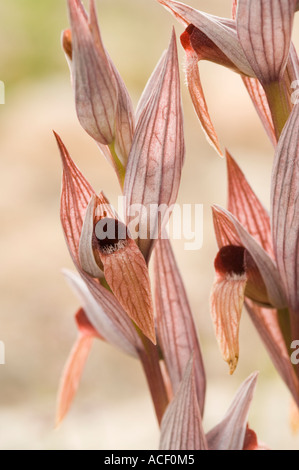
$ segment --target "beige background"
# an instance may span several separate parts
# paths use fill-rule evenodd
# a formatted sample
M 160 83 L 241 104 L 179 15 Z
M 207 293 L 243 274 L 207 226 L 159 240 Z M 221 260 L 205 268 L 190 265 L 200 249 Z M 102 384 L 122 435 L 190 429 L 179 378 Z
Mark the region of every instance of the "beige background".
M 76 335 L 73 316 L 79 304 L 62 277 L 61 268 L 72 267 L 59 223 L 59 201 L 61 170 L 58 152 L 51 130 L 55 129 L 61 136 L 77 164 L 98 190 L 103 189 L 112 202 L 116 202 L 119 190 L 114 174 L 102 155 L 77 122 L 67 66 L 60 48 L 60 32 L 68 25 L 65 2 L 61 0 L 12 0 L 0 3 L 0 79 L 6 83 L 6 104 L 0 107 L 1 243 L 0 247 L 1 281 L 0 339 L 6 344 L 6 365 L 0 366 L 0 449 L 155 449 L 158 442 L 158 430 L 140 365 L 99 341 L 95 343 L 84 374 L 78 395 L 68 416 L 58 431 L 53 429 L 56 394 L 60 373 Z M 175 249 L 199 331 L 208 380 L 205 426 L 207 430 L 220 420 L 239 385 L 253 370 L 261 372 L 250 416 L 250 424 L 258 433 L 260 438 L 273 448 L 298 448 L 299 437 L 291 434 L 288 422 L 290 396 L 273 367 L 245 312 L 241 323 L 241 353 L 239 366 L 234 376 L 230 378 L 226 365 L 221 359 L 212 330 L 208 307 L 209 292 L 213 278 L 213 259 L 216 253 L 210 206 L 214 203 L 226 205 L 226 165 L 207 144 L 193 111 L 187 90 L 182 86 L 187 153 L 179 199 L 180 203 L 204 203 L 204 246 L 198 253 L 183 251 L 183 242 L 175 242 Z M 99 19 L 105 43 L 125 81 L 135 103 L 162 52 L 167 47 L 173 23 L 179 36 L 184 29 L 154 0 L 98 0 Z M 209 107 L 222 143 L 232 152 L 265 205 L 269 208 L 269 188 L 273 151 L 261 126 L 239 77 L 215 65 L 202 63 L 200 69 Z M 218 15 L 230 16 L 230 0 L 192 0 L 189 4 Z M 184 61 L 183 51 L 179 48 L 181 65 Z

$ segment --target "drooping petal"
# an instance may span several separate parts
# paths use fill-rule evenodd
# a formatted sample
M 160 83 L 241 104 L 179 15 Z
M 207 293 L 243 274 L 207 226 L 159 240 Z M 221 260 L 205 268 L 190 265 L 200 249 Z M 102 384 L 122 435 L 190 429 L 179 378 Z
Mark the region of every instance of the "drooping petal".
M 76 319 L 79 331 L 78 337 L 72 349 L 62 374 L 58 396 L 56 416 L 56 426 L 59 426 L 67 413 L 70 407 L 78 388 L 85 364 L 90 352 L 94 338 L 98 336 L 97 333 L 88 322 L 84 312 L 81 308 L 76 315 Z
M 179 70 L 175 34 L 173 33 L 160 76 L 153 86 L 151 95 L 147 102 L 141 115 L 135 132 L 131 151 L 128 162 L 124 187 L 124 194 L 126 198 L 126 211 L 127 223 L 131 232 L 137 226 L 137 242 L 146 260 L 148 261 L 154 242 L 158 237 L 164 223 L 171 210 L 171 206 L 175 203 L 178 192 L 184 156 L 184 150 L 183 119 L 181 105 Z M 139 210 L 137 217 L 134 211 L 137 205 Z M 136 223 L 131 229 L 130 223 Z
M 299 120 L 299 107 L 295 105 L 279 141 L 276 152 L 272 178 L 271 203 L 272 225 L 272 230 L 275 253 L 278 267 L 285 289 L 289 304 L 298 320 L 299 316 L 299 218 Z
M 168 407 L 164 415 L 161 426 L 160 450 L 207 450 L 207 445 L 205 436 L 202 425 L 200 409 L 198 405 L 193 368 L 193 357 L 187 365 L 181 384 L 173 400 Z
M 252 401 L 253 395 L 256 385 L 258 373 L 252 373 L 243 383 L 235 396 L 231 405 L 222 421 L 210 431 L 207 435 L 208 446 L 210 450 L 242 450 L 245 438 L 249 409 Z
M 198 67 L 198 62 L 200 58 L 197 52 L 194 50 L 190 40 L 189 33 L 186 32 L 181 35 L 181 41 L 186 53 L 186 63 L 185 68 L 186 78 L 191 99 L 196 113 L 203 129 L 209 142 L 222 157 L 222 154 L 218 138 L 213 124 L 211 120 L 201 83 Z
M 109 203 L 102 192 L 99 197 L 93 197 L 91 201 L 90 210 L 85 215 L 93 220 L 91 222 L 85 219 L 84 223 L 85 227 L 93 227 L 93 232 L 91 237 L 92 249 L 95 255 L 93 259 L 99 258 L 104 270 L 104 275 L 107 282 L 113 293 L 127 314 L 136 324 L 145 335 L 154 343 L 156 342 L 155 336 L 154 317 L 150 283 L 148 269 L 143 256 L 135 242 L 130 236 L 126 227 L 123 223 L 118 220 Z
M 79 254 L 78 256 L 80 238 L 83 224 L 83 220 L 85 212 L 92 194 L 94 194 L 94 191 L 88 182 L 84 177 L 71 158 L 66 148 L 58 135 L 54 133 L 58 144 L 63 165 L 63 175 L 61 197 L 61 208 L 60 213 L 62 226 L 68 247 L 73 260 L 77 266 L 79 263 Z
M 215 260 L 216 277 L 212 289 L 210 301 L 212 319 L 218 344 L 223 358 L 229 365 L 230 374 L 233 374 L 237 366 L 239 355 L 239 327 L 241 315 L 244 303 L 245 291 L 248 279 L 245 269 L 244 260 L 244 256 L 245 250 L 241 247 L 224 247 L 219 252 Z
M 113 73 L 103 45 L 95 13 L 95 8 L 92 0 L 90 22 L 80 0 L 68 0 L 72 37 L 72 58 L 73 80 L 75 92 L 76 108 L 79 120 L 83 128 L 97 141 L 103 144 L 108 145 L 112 143 L 115 135 L 115 121 L 117 102 L 117 87 L 114 75 Z
M 245 75 L 254 77 L 255 75 L 245 55 L 238 38 L 234 20 L 224 19 L 196 10 L 191 7 L 179 2 L 171 0 L 158 0 L 161 4 L 171 11 L 184 25 L 192 24 L 206 35 L 226 56 L 234 65 L 239 72 Z
M 291 363 L 288 351 L 280 328 L 277 311 L 276 310 L 263 308 L 257 305 L 248 299 L 245 300 L 245 305 L 250 317 L 258 332 L 276 369 L 286 384 L 298 405 L 299 405 L 299 382 L 293 367 Z
M 284 73 L 289 55 L 293 21 L 295 10 L 296 0 L 273 0 L 270 2 L 267 0 L 239 0 L 237 12 L 237 29 L 240 40 L 247 58 L 258 79 L 265 85 L 281 79 Z
M 157 241 L 154 253 L 155 293 L 157 321 L 157 331 L 159 342 L 171 381 L 173 392 L 175 395 L 183 378 L 184 373 L 191 354 L 194 352 L 194 377 L 198 400 L 202 414 L 203 413 L 205 396 L 205 388 L 206 384 L 204 367 L 199 344 L 191 311 L 182 279 L 174 257 L 169 239 L 163 239 Z
M 119 328 L 117 328 L 115 324 L 103 309 L 101 305 L 96 301 L 84 281 L 75 273 L 64 269 L 63 273 L 67 281 L 78 297 L 85 312 L 89 320 L 94 327 L 102 336 L 107 342 L 115 346 L 126 353 L 136 357 L 136 349 Z
M 247 181 L 243 173 L 236 162 L 228 152 L 226 152 L 228 180 L 228 209 L 238 220 L 243 226 L 260 244 L 267 252 L 269 254 L 274 258 L 271 233 L 270 224 L 270 216 L 263 206 Z
M 255 263 L 261 275 L 267 290 L 269 302 L 277 308 L 286 308 L 286 302 L 281 280 L 276 266 L 268 254 L 261 246 L 245 229 L 231 213 L 218 206 L 214 206 L 213 210 L 216 229 L 217 241 L 230 237 L 232 234 L 233 241 L 225 244 L 233 244 L 239 246 L 243 246 L 248 251 Z M 222 230 L 228 228 L 228 233 L 221 233 Z

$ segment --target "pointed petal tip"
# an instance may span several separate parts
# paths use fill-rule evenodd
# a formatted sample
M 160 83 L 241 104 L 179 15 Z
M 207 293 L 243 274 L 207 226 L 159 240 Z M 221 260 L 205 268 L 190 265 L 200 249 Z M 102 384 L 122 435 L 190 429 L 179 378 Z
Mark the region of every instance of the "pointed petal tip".
M 230 359 L 227 361 L 229 366 L 229 374 L 232 375 L 235 371 L 237 367 L 239 357 L 240 356 L 236 355 L 231 359 Z

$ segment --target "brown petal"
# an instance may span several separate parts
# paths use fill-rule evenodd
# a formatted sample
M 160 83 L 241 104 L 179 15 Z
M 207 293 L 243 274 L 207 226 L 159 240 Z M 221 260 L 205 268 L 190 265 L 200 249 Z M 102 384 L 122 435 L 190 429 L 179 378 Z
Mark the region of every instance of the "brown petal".
M 237 29 L 240 40 L 247 58 L 258 79 L 264 84 L 268 84 L 274 81 L 280 80 L 283 76 L 289 55 L 292 27 L 296 4 L 296 0 L 273 0 L 270 2 L 267 0 L 239 0 L 237 12 Z
M 157 330 L 159 342 L 171 381 L 174 395 L 175 394 L 183 378 L 186 366 L 193 351 L 194 351 L 194 377 L 198 400 L 202 414 L 203 413 L 205 396 L 205 387 L 206 383 L 204 367 L 193 318 L 183 282 L 168 239 L 162 239 L 157 241 L 154 254 L 155 292 L 157 323 Z
M 237 392 L 229 409 L 221 422 L 207 434 L 208 445 L 210 450 L 242 450 L 243 448 L 246 432 L 248 415 L 254 392 L 256 385 L 258 373 L 254 373 L 246 379 Z
M 146 260 L 148 261 L 154 242 L 158 237 L 167 216 L 177 197 L 180 181 L 185 149 L 184 145 L 183 122 L 181 103 L 179 69 L 175 36 L 173 33 L 160 76 L 153 86 L 151 97 L 147 102 L 141 115 L 135 132 L 131 151 L 128 162 L 125 180 L 124 191 L 126 198 L 126 213 L 128 225 L 136 219 L 136 215 L 129 212 L 137 204 L 141 209 L 137 217 L 138 228 L 137 232 L 138 238 L 137 242 Z M 154 211 L 155 207 L 161 211 Z
M 160 450 L 207 450 L 207 445 L 205 436 L 202 425 L 200 409 L 198 405 L 196 391 L 193 368 L 193 357 L 187 365 L 181 384 L 173 400 L 168 407 L 164 415 L 161 426 Z

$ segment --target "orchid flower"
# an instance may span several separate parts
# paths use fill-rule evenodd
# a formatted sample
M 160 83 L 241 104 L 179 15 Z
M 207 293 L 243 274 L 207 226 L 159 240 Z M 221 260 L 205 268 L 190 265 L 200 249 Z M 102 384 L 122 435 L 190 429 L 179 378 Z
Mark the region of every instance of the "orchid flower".
M 222 155 L 220 144 L 215 129 L 211 120 L 202 87 L 197 63 L 201 60 L 208 60 L 229 68 L 241 76 L 270 139 L 275 146 L 292 108 L 291 97 L 292 92 L 291 83 L 299 77 L 298 56 L 291 42 L 291 34 L 296 5 L 296 0 L 275 0 L 270 8 L 269 2 L 258 0 L 253 2 L 246 0 L 233 0 L 233 19 L 221 18 L 199 11 L 180 2 L 172 0 L 157 0 L 164 6 L 187 28 L 181 36 L 181 41 L 186 53 L 186 79 L 193 104 L 203 129 L 210 143 L 214 146 L 218 153 Z M 260 55 L 256 56 L 256 50 L 260 51 Z M 274 36 L 276 42 L 271 41 Z
M 251 188 L 244 175 L 231 155 L 227 153 L 228 183 L 228 211 L 215 206 L 213 212 L 216 237 L 219 249 L 215 262 L 216 276 L 211 296 L 211 310 L 217 338 L 223 357 L 229 363 L 231 374 L 235 370 L 239 355 L 239 347 L 238 340 L 240 319 L 244 303 L 252 320 L 258 331 L 268 351 L 273 362 L 292 394 L 297 403 L 299 403 L 299 383 L 290 360 L 288 350 L 290 343 L 290 332 L 288 326 L 288 320 L 287 301 L 284 293 L 283 284 L 275 260 L 273 249 L 270 226 L 270 217 Z
M 70 67 L 78 118 L 85 131 L 94 139 L 104 155 L 112 164 L 126 200 L 124 221 L 116 212 L 103 192 L 95 192 L 73 161 L 60 137 L 55 133 L 63 165 L 61 201 L 61 222 L 66 241 L 77 272 L 64 271 L 64 276 L 82 305 L 75 316 L 78 335 L 63 371 L 58 398 L 56 423 L 60 423 L 68 411 L 76 393 L 82 373 L 94 340 L 105 341 L 140 361 L 147 379 L 161 433 L 160 448 L 164 450 L 251 450 L 264 448 L 248 425 L 248 415 L 257 379 L 257 372 L 244 380 L 223 420 L 206 434 L 203 427 L 203 421 L 206 393 L 206 377 L 200 344 L 186 290 L 165 227 L 178 194 L 185 155 L 185 148 L 178 57 L 174 30 L 167 50 L 162 55 L 146 86 L 134 114 L 130 96 L 103 43 L 93 0 L 88 14 L 79 0 L 67 0 L 71 27 L 63 32 L 62 43 Z M 218 341 L 224 358 L 233 373 L 238 361 L 238 331 L 242 308 L 245 304 L 278 370 L 299 404 L 298 379 L 290 363 L 286 346 L 288 332 L 281 328 L 287 325 L 289 304 L 298 312 L 289 270 L 284 269 L 286 254 L 280 242 L 281 234 L 276 222 L 279 215 L 275 208 L 278 200 L 297 197 L 292 185 L 287 195 L 281 189 L 287 157 L 282 149 L 277 158 L 277 165 L 273 185 L 273 224 L 276 236 L 272 245 L 270 219 L 231 156 L 227 155 L 230 194 L 228 211 L 214 206 L 214 222 L 219 251 L 215 261 L 216 276 L 211 297 L 212 315 Z M 296 2 L 288 2 L 288 15 L 279 17 L 275 9 L 275 24 L 282 25 L 288 33 L 280 50 L 280 63 L 274 62 L 265 71 L 245 47 L 243 16 L 237 11 L 237 21 L 225 19 L 202 13 L 176 1 L 158 0 L 179 18 L 187 28 L 181 39 L 187 54 L 187 79 L 194 105 L 204 128 L 214 146 L 221 152 L 217 136 L 210 119 L 201 86 L 197 64 L 199 59 L 207 59 L 230 68 L 243 76 L 272 140 L 277 140 L 287 113 L 277 120 L 270 97 L 277 92 L 272 83 L 282 91 L 287 79 L 295 75 L 295 57 L 291 62 L 288 52 L 291 47 L 291 31 Z M 285 227 L 289 227 L 296 204 L 285 215 Z M 152 254 L 154 281 L 152 290 L 150 277 L 149 264 Z M 291 247 L 298 241 L 295 229 Z M 266 56 L 272 52 L 270 46 L 263 51 Z M 244 17 L 248 6 L 243 1 Z M 288 162 L 290 173 L 294 167 Z

